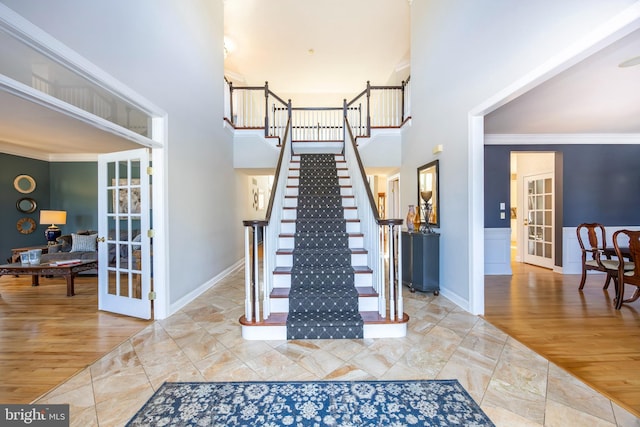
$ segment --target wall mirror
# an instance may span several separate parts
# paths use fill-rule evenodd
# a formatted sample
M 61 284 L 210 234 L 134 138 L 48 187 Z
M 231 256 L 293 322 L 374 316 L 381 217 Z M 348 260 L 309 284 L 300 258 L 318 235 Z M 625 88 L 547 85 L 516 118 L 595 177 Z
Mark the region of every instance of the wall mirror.
M 20 219 L 19 219 L 16 225 L 18 231 L 22 234 L 29 234 L 33 232 L 36 228 L 36 224 L 34 220 L 31 218 L 25 217 Z
M 36 187 L 36 183 L 32 176 L 26 175 L 18 175 L 14 180 L 14 187 L 17 191 L 21 193 L 26 194 L 30 193 L 34 191 Z
M 430 227 L 440 227 L 439 200 L 439 160 L 435 160 L 417 168 L 418 180 L 418 205 L 420 208 L 420 218 L 421 224 L 420 231 L 430 231 Z
M 37 207 L 37 204 L 35 200 L 31 198 L 21 198 L 16 202 L 16 206 L 17 210 L 23 213 L 31 213 L 35 211 Z

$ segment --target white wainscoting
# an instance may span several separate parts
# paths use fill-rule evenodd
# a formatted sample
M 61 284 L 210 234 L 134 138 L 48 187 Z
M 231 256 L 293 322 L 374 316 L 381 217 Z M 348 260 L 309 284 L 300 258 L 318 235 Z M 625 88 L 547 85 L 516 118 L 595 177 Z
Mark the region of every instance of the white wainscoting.
M 582 269 L 581 262 L 581 252 L 577 237 L 576 231 L 577 227 L 563 227 L 563 259 L 562 274 L 581 274 Z M 635 230 L 639 230 L 640 226 L 610 226 L 604 225 L 606 232 L 606 246 L 613 248 L 612 236 L 617 231 L 622 229 Z M 589 271 L 588 274 L 604 274 L 604 273 L 593 271 Z
M 511 262 L 511 228 L 485 228 L 484 232 L 485 266 L 485 275 L 512 275 Z

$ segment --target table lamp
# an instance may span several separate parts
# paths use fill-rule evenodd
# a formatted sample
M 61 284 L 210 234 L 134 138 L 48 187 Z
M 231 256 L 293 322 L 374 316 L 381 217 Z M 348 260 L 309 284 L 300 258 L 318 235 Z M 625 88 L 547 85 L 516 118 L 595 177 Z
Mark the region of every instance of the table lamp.
M 44 210 L 40 210 L 40 224 L 50 224 L 49 226 L 45 231 L 45 236 L 49 245 L 53 245 L 56 244 L 56 239 L 61 236 L 61 229 L 55 224 L 66 224 L 66 218 L 67 214 L 66 211 Z

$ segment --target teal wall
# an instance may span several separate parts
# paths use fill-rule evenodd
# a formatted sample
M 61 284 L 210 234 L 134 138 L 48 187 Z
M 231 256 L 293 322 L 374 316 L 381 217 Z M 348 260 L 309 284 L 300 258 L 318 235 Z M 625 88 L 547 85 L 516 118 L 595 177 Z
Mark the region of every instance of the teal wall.
M 0 153 L 0 263 L 4 263 L 10 256 L 12 248 L 46 244 L 44 233 L 47 226 L 39 224 L 39 211 L 44 209 L 67 210 L 67 225 L 61 225 L 62 233 L 70 233 L 78 230 L 97 229 L 97 162 L 67 162 L 53 163 Z M 35 179 L 36 187 L 32 193 L 23 194 L 14 189 L 13 184 L 15 177 L 25 173 Z M 31 197 L 37 202 L 37 209 L 32 213 L 26 214 L 17 210 L 16 203 L 21 197 Z M 29 234 L 21 234 L 16 226 L 19 219 L 24 217 L 32 218 L 37 224 L 36 230 Z
M 57 162 L 50 164 L 50 179 L 51 207 L 56 210 L 63 210 L 67 212 L 67 224 L 61 227 L 64 234 L 68 234 L 81 230 L 97 230 L 98 222 L 97 214 L 98 208 L 98 200 L 97 189 L 98 185 L 97 162 Z

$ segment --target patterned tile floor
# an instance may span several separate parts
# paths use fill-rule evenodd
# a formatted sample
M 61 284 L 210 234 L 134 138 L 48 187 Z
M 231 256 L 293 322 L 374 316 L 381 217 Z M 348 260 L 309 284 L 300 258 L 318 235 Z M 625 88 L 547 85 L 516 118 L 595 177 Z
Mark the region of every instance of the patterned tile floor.
M 497 426 L 640 426 L 640 420 L 481 319 L 462 310 L 442 296 L 404 292 L 405 310 L 411 317 L 407 337 L 396 339 L 282 341 L 246 341 L 242 339 L 238 320 L 243 310 L 244 271 L 238 270 L 170 318 L 153 323 L 108 354 L 41 398 L 35 403 L 71 403 L 71 426 L 123 426 L 164 381 L 186 381 L 412 379 L 458 379 Z

